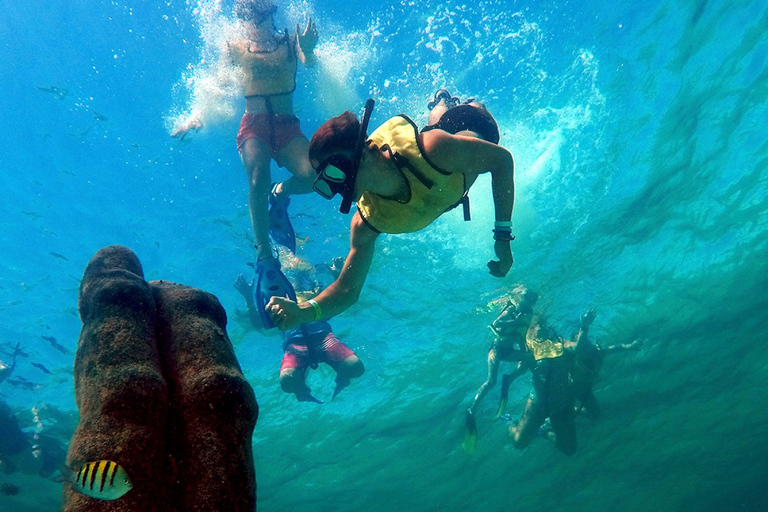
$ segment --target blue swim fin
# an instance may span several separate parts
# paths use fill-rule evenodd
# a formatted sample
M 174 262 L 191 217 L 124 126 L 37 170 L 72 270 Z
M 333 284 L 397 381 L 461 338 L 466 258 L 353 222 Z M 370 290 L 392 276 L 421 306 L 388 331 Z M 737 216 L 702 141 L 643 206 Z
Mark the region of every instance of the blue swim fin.
M 282 245 L 289 249 L 292 253 L 295 253 L 296 245 L 295 233 L 292 227 L 288 214 L 288 207 L 290 203 L 290 198 L 286 198 L 282 200 L 278 200 L 274 192 L 276 185 L 274 185 L 269 195 L 269 207 L 268 211 L 269 223 L 269 233 L 272 238 L 277 244 Z
M 270 329 L 276 327 L 270 316 L 265 309 L 270 300 L 274 296 L 287 297 L 294 301 L 298 300 L 293 287 L 281 270 L 279 261 L 275 257 L 270 257 L 265 259 L 258 261 L 256 266 L 257 280 L 254 289 L 254 300 L 263 325 L 265 329 Z

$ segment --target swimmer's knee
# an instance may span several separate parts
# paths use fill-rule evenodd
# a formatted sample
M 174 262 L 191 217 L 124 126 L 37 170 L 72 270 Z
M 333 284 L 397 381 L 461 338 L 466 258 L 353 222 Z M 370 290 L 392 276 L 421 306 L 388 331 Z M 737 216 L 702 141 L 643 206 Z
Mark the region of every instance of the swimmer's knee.
M 255 191 L 266 193 L 270 191 L 271 179 L 271 174 L 268 167 L 252 166 L 254 167 L 247 167 L 246 170 L 250 188 Z
M 294 369 L 286 369 L 281 371 L 279 379 L 280 385 L 282 390 L 287 393 L 295 393 L 304 389 L 305 385 L 302 373 L 297 371 Z
M 357 378 L 363 375 L 365 369 L 363 364 L 361 360 L 355 355 L 351 355 L 342 361 L 341 365 L 337 371 L 339 374 L 343 373 L 345 377 L 349 379 L 353 378 Z
M 523 429 L 518 428 L 510 429 L 510 433 L 512 440 L 513 446 L 517 449 L 523 449 L 527 447 L 530 443 L 533 437 L 525 435 Z

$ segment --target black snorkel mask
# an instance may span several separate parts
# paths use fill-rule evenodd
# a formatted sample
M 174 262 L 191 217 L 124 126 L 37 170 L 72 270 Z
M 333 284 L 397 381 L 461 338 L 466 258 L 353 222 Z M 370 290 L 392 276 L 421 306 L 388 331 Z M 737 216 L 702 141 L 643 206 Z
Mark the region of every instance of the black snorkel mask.
M 365 103 L 364 110 L 352 159 L 340 154 L 332 155 L 322 161 L 316 169 L 318 175 L 313 185 L 314 190 L 326 199 L 331 199 L 337 194 L 343 196 L 339 211 L 344 214 L 349 213 L 358 173 L 367 138 L 367 129 L 375 101 L 369 98 Z

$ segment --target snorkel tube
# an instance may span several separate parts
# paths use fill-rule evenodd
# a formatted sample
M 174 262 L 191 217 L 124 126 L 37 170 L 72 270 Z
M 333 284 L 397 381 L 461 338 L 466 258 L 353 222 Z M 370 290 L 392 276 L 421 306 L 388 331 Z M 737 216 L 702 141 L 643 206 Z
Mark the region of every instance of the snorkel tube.
M 367 130 L 369 122 L 375 103 L 375 99 L 370 98 L 365 101 L 363 116 L 361 121 L 353 159 L 353 165 L 350 174 L 347 178 L 346 189 L 342 196 L 342 200 L 339 211 L 344 214 L 349 213 L 355 188 L 356 181 L 361 161 L 367 138 Z

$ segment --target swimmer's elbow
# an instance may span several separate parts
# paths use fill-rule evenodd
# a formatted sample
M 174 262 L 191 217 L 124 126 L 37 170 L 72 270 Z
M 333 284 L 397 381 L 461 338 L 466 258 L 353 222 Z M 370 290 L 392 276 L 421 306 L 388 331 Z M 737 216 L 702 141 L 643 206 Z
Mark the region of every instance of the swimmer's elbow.
M 354 286 L 345 288 L 343 294 L 344 298 L 343 302 L 346 309 L 352 306 L 358 302 L 361 294 L 361 287 Z

